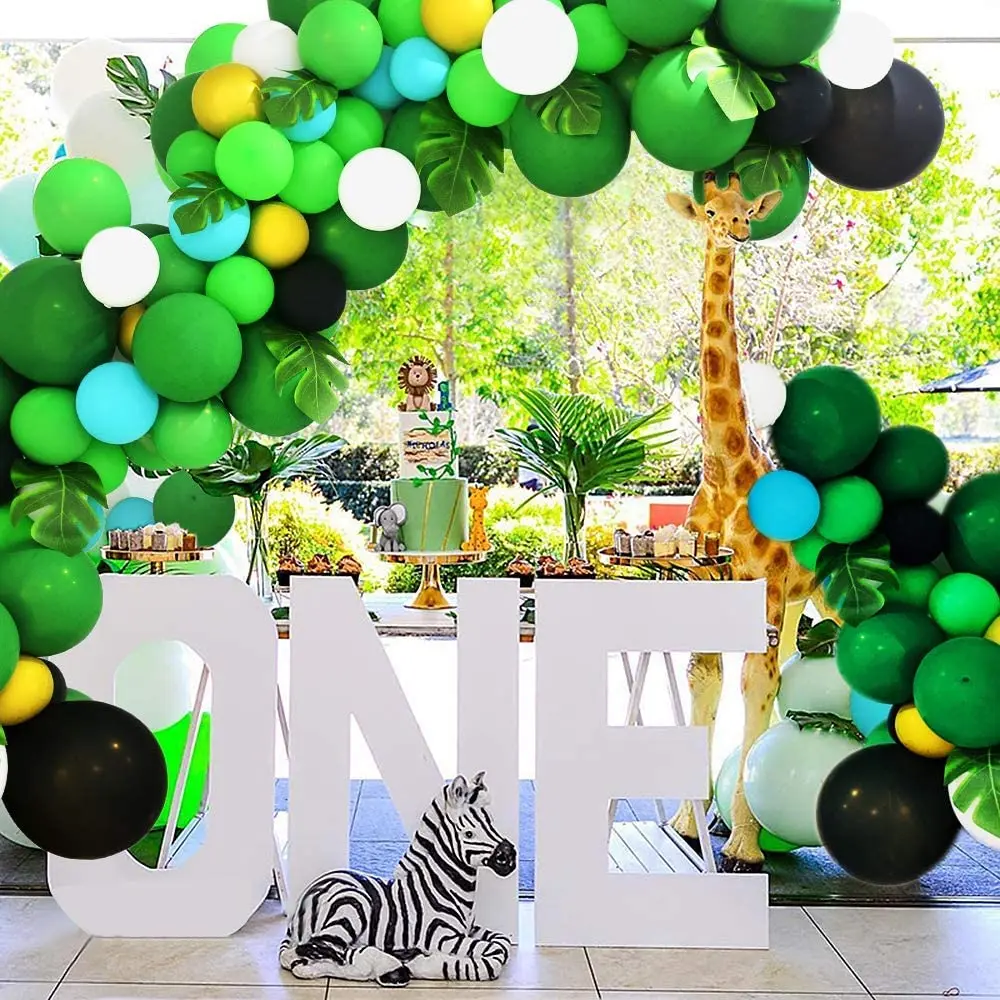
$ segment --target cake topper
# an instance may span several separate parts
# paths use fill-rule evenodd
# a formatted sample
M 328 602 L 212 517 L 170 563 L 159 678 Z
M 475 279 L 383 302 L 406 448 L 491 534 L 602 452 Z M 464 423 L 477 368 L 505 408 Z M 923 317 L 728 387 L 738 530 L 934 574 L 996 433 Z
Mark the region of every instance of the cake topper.
M 406 507 L 399 503 L 394 503 L 387 506 L 380 506 L 375 510 L 373 520 L 379 533 L 374 549 L 379 552 L 405 552 L 405 547 L 400 536 L 402 526 L 406 520 Z
M 419 355 L 415 355 L 400 367 L 398 374 L 398 385 L 406 394 L 406 399 L 399 405 L 399 409 L 405 412 L 430 411 L 435 409 L 432 396 L 437 380 L 437 371 L 433 362 Z
M 442 380 L 438 388 L 439 390 L 439 397 L 438 410 L 443 411 L 452 411 L 452 405 L 450 391 L 450 382 L 446 380 Z

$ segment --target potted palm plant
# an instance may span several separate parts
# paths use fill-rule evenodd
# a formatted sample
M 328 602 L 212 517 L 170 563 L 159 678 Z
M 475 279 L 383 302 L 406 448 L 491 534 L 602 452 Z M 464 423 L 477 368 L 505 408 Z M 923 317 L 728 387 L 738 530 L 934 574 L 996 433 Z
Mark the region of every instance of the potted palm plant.
M 542 390 L 525 390 L 514 397 L 530 418 L 529 429 L 500 429 L 497 434 L 517 456 L 521 465 L 537 474 L 545 485 L 535 496 L 558 491 L 563 497 L 566 540 L 564 559 L 585 558 L 584 528 L 587 494 L 603 490 L 621 490 L 641 479 L 653 458 L 662 458 L 674 436 L 664 423 L 670 406 L 663 406 L 645 414 L 634 415 L 621 408 L 591 396 L 574 394 L 558 394 Z

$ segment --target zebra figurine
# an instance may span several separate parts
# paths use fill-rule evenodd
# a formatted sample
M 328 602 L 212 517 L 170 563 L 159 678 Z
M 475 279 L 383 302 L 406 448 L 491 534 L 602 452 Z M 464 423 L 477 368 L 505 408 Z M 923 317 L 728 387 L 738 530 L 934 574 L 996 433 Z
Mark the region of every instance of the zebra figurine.
M 481 771 L 470 783 L 461 775 L 443 787 L 423 816 L 410 845 L 389 881 L 348 871 L 334 871 L 319 878 L 305 890 L 289 920 L 288 930 L 278 952 L 281 966 L 300 979 L 329 977 L 357 981 L 372 980 L 385 987 L 404 987 L 411 979 L 483 981 L 497 979 L 509 958 L 511 943 L 508 937 L 473 924 L 473 908 L 478 868 L 487 867 L 503 878 L 516 869 L 516 848 L 496 831 L 489 809 L 490 797 Z

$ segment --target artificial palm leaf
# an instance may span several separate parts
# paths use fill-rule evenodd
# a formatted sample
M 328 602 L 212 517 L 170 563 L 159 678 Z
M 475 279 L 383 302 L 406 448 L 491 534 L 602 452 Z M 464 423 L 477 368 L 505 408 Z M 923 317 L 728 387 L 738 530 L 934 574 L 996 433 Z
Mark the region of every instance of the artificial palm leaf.
M 171 193 L 168 199 L 169 203 L 181 203 L 173 214 L 173 218 L 182 234 L 188 235 L 202 231 L 211 224 L 221 222 L 227 210 L 234 211 L 244 206 L 245 200 L 228 189 L 216 175 L 206 172 L 194 172 L 187 175 L 191 183 L 179 188 Z
M 816 577 L 822 581 L 823 591 L 828 602 L 847 624 L 856 625 L 881 611 L 885 604 L 884 588 L 899 583 L 890 562 L 888 541 L 878 536 L 858 543 L 846 545 L 832 543 L 825 546 L 817 557 Z
M 131 114 L 144 120 L 149 123 L 158 102 L 164 91 L 176 81 L 175 77 L 164 69 L 160 69 L 164 85 L 159 89 L 151 83 L 145 64 L 139 57 L 132 55 L 111 58 L 107 61 L 106 74 L 108 78 L 122 96 L 118 98 L 119 103 Z
M 293 399 L 297 407 L 314 422 L 322 423 L 330 418 L 337 406 L 339 396 L 348 386 L 348 379 L 337 364 L 345 362 L 344 356 L 330 339 L 318 333 L 307 333 L 276 327 L 268 330 L 265 336 L 267 347 L 278 362 L 275 371 L 275 388 L 279 394 L 294 381 Z
M 270 472 L 273 462 L 273 453 L 271 448 L 255 440 L 236 443 L 216 462 L 205 468 L 192 472 L 192 476 L 205 493 L 214 496 L 239 496 L 247 498 L 257 495 L 265 488 L 271 477 Z
M 975 750 L 957 749 L 949 755 L 945 770 L 944 781 L 949 786 L 954 807 L 961 814 L 966 815 L 981 829 L 995 838 L 1000 838 L 1000 747 Z
M 333 485 L 332 472 L 328 460 L 345 445 L 345 440 L 335 434 L 319 433 L 306 438 L 301 437 L 285 441 L 275 446 L 271 474 L 273 481 L 287 481 L 293 479 L 303 479 Z
M 525 98 L 528 109 L 534 113 L 547 131 L 570 136 L 593 135 L 598 132 L 601 123 L 602 95 L 595 76 L 574 71 L 568 79 L 550 92 Z
M 306 70 L 299 70 L 287 76 L 267 78 L 262 85 L 263 111 L 270 124 L 277 128 L 289 128 L 300 122 L 311 120 L 319 110 L 326 110 L 337 101 L 338 89 Z
M 806 157 L 800 147 L 783 148 L 779 149 L 766 144 L 750 143 L 734 158 L 734 167 L 739 176 L 744 190 L 769 191 L 780 189 L 790 178 L 794 169 L 800 169 Z
M 760 74 L 730 52 L 707 45 L 693 48 L 688 55 L 686 66 L 689 78 L 692 82 L 706 74 L 708 88 L 722 111 L 733 122 L 757 117 L 758 109 L 767 111 L 775 106 L 774 98 Z

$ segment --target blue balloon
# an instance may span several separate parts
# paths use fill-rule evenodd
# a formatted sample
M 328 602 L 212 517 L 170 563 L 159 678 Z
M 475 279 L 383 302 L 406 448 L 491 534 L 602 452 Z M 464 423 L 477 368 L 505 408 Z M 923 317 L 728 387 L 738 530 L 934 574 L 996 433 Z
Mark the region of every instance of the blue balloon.
M 777 541 L 794 541 L 807 535 L 817 523 L 820 512 L 820 498 L 817 490 L 810 480 L 800 474 L 786 470 L 774 470 L 757 481 L 751 489 L 748 498 L 749 514 L 754 527 L 764 536 Z
M 53 157 L 54 161 L 67 157 L 67 152 L 65 144 L 60 144 Z
M 106 523 L 107 530 L 117 529 L 122 530 L 135 530 L 155 523 L 155 519 L 152 502 L 143 498 L 133 497 L 127 497 L 116 504 L 108 513 Z
M 40 256 L 37 239 L 38 227 L 35 221 L 32 207 L 34 192 L 38 179 L 36 175 L 31 174 L 19 176 L 0 186 L 0 260 L 10 269 Z
M 136 441 L 151 429 L 159 410 L 159 397 L 145 382 L 136 367 L 129 362 L 113 361 L 95 367 L 81 381 L 76 393 L 76 412 L 83 426 L 96 440 L 109 444 L 122 445 Z
M 414 37 L 405 40 L 398 46 L 392 56 L 390 66 L 390 77 L 393 87 L 406 98 L 413 101 L 428 101 L 444 92 L 451 63 L 448 54 L 428 38 Z
M 324 110 L 317 99 L 312 108 L 312 117 L 305 119 L 300 118 L 294 125 L 279 129 L 291 142 L 306 143 L 319 140 L 329 133 L 335 123 L 337 112 L 336 101 Z
M 86 544 L 85 551 L 89 552 L 98 548 L 106 544 L 104 540 L 106 536 L 108 511 L 100 504 L 92 498 L 88 498 L 88 504 L 98 518 L 100 525 L 94 535 L 90 538 Z
M 225 207 L 221 221 L 211 222 L 203 229 L 195 233 L 183 234 L 175 220 L 176 211 L 183 205 L 189 204 L 193 198 L 173 203 L 170 208 L 168 227 L 171 237 L 180 250 L 191 258 L 205 262 L 217 262 L 234 255 L 244 244 L 249 234 L 251 222 L 250 207 L 245 203 L 236 209 Z
M 893 706 L 875 701 L 852 689 L 850 697 L 850 707 L 852 719 L 855 725 L 866 737 L 882 723 L 887 721 L 892 710 Z
M 389 46 L 384 46 L 378 65 L 371 75 L 361 84 L 353 89 L 352 93 L 381 110 L 392 110 L 404 103 L 405 99 L 395 88 L 390 77 L 390 67 L 395 50 Z

